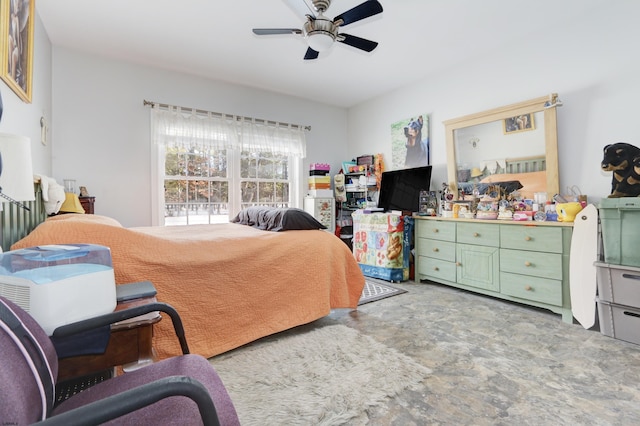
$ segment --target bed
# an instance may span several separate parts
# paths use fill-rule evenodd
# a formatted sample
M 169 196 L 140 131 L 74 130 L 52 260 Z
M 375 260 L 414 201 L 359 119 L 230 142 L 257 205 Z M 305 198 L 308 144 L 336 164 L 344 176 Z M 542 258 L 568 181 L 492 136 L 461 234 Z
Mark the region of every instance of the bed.
M 152 281 L 156 288 L 158 301 L 169 303 L 181 314 L 191 351 L 209 358 L 255 340 L 327 316 L 333 308 L 356 308 L 364 285 L 364 278 L 350 250 L 339 238 L 323 230 L 298 230 L 274 232 L 234 223 L 180 227 L 148 227 L 126 228 L 112 218 L 96 215 L 62 215 L 49 218 L 10 248 L 15 249 L 47 244 L 84 243 L 98 244 L 110 247 L 117 284 L 146 280 Z M 181 353 L 170 322 L 166 319 L 154 326 L 153 346 L 161 359 Z
M 545 157 L 528 157 L 524 158 L 506 159 L 504 167 L 497 167 L 494 174 L 485 174 L 477 183 L 471 182 L 459 182 L 458 187 L 466 194 L 471 194 L 475 188 L 481 195 L 486 193 L 491 187 L 496 185 L 501 187 L 505 193 L 509 194 L 514 191 L 518 191 L 521 198 L 528 199 L 534 199 L 535 192 L 547 192 L 547 182 Z

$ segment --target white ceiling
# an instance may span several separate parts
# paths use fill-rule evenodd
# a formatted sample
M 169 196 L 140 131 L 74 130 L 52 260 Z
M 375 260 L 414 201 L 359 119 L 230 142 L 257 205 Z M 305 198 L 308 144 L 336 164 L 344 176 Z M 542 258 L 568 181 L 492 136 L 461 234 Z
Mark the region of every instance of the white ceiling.
M 303 61 L 306 45 L 303 36 L 254 36 L 251 28 L 302 28 L 304 18 L 293 11 L 284 0 L 37 0 L 36 8 L 53 45 L 248 86 L 309 99 L 336 106 L 349 107 L 474 58 L 499 49 L 520 39 L 529 40 L 542 30 L 562 31 L 562 23 L 571 20 L 590 9 L 604 4 L 609 0 L 380 0 L 384 8 L 384 13 L 344 27 L 343 32 L 380 42 L 372 53 L 365 53 L 338 42 L 316 60 Z M 359 4 L 363 0 L 334 0 L 326 14 L 331 18 Z

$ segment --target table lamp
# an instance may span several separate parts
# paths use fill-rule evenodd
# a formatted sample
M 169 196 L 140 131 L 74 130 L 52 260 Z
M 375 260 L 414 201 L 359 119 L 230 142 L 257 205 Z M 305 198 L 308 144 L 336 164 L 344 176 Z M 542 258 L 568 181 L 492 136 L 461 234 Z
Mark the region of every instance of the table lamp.
M 30 210 L 28 207 L 21 203 L 21 201 L 30 201 L 35 200 L 30 139 L 26 137 L 12 134 L 0 133 L 0 197 L 25 209 Z

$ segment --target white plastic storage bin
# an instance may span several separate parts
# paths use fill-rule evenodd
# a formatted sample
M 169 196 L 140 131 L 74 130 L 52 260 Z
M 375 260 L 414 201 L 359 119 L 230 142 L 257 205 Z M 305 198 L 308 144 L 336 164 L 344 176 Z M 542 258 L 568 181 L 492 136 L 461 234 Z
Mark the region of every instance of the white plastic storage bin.
M 597 303 L 600 327 L 601 331 L 604 335 L 636 344 L 640 344 L 640 308 L 634 308 L 613 303 L 596 298 Z
M 627 266 L 616 265 L 600 262 L 593 263 L 597 269 L 597 275 L 598 297 L 602 300 L 622 305 L 640 308 L 640 268 Z

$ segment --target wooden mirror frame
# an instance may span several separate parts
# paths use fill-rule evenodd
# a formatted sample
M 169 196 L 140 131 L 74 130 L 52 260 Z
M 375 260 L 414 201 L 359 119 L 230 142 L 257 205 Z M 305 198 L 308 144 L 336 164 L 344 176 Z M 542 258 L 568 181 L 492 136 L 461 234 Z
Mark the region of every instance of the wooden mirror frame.
M 558 151 L 557 146 L 557 119 L 556 104 L 558 100 L 558 95 L 553 93 L 548 96 L 538 98 L 497 108 L 444 121 L 446 141 L 447 167 L 447 176 L 449 188 L 453 194 L 456 200 L 458 196 L 457 167 L 455 141 L 455 131 L 463 128 L 505 119 L 524 114 L 534 113 L 544 111 L 544 131 L 545 143 L 547 200 L 551 200 L 554 195 L 559 193 Z

